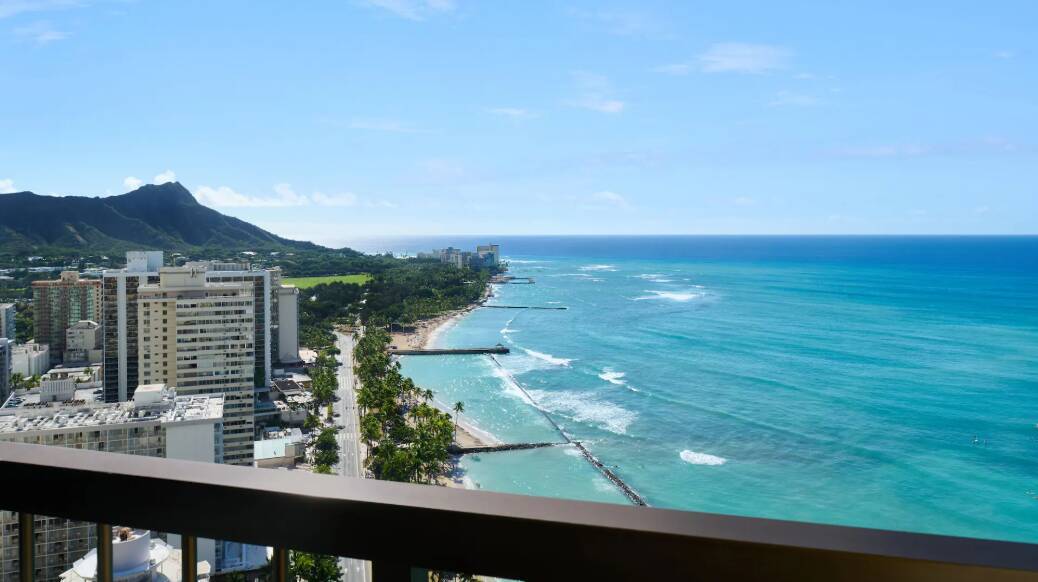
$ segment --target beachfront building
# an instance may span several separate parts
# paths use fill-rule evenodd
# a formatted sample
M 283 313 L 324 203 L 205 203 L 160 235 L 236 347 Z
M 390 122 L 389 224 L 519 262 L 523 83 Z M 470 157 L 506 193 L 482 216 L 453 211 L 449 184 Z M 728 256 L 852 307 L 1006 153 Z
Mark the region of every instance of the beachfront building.
M 16 307 L 14 303 L 2 303 L 0 306 L 0 338 L 6 338 L 12 341 L 16 341 Z
M 102 359 L 103 336 L 101 327 L 96 321 L 84 320 L 73 324 L 66 332 L 66 344 L 63 359 L 65 365 L 93 363 L 100 363 Z
M 78 389 L 62 400 L 44 401 L 40 391 L 18 392 L 0 409 L 0 441 L 20 442 L 137 455 L 154 456 L 208 462 L 222 462 L 224 401 L 221 395 L 181 396 L 161 385 L 139 387 L 133 401 L 111 404 L 102 402 L 99 388 Z M 37 580 L 57 580 L 96 544 L 94 523 L 37 515 L 35 519 L 35 567 Z M 18 581 L 18 515 L 13 512 L 0 510 L 0 582 Z M 198 539 L 199 559 L 219 565 L 223 550 L 214 541 Z M 7 495 L 19 495 L 17 487 L 7 487 Z M 58 494 L 74 494 L 75 483 L 68 483 L 71 489 Z M 127 502 L 141 502 L 132 495 Z
M 57 280 L 36 281 L 32 283 L 33 295 L 34 331 L 36 342 L 48 344 L 52 364 L 61 363 L 66 343 L 66 330 L 81 320 L 99 321 L 101 314 L 101 281 L 93 279 L 81 279 L 76 271 L 63 271 Z
M 499 245 L 493 244 L 478 245 L 475 252 L 465 251 L 452 247 L 434 250 L 430 253 L 418 253 L 418 258 L 434 258 L 445 264 L 449 264 L 458 268 L 471 267 L 469 268 L 495 267 L 499 264 L 500 258 Z
M 224 463 L 252 465 L 253 459 L 256 360 L 254 310 L 255 292 L 252 280 L 213 282 L 207 279 L 205 267 L 200 266 L 164 267 L 159 270 L 159 282 L 138 286 L 137 301 L 139 379 L 142 384 L 161 383 L 174 386 L 181 395 L 224 394 L 226 410 L 224 424 Z
M 50 367 L 49 346 L 45 344 L 38 344 L 31 341 L 23 344 L 14 344 L 12 350 L 12 373 L 20 374 L 27 379 L 34 376 L 42 376 Z

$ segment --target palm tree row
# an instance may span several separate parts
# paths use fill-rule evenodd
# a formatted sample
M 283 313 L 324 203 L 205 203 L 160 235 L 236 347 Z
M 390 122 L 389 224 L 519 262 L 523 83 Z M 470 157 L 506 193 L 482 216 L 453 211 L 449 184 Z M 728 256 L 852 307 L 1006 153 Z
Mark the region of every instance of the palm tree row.
M 418 387 L 411 379 L 401 375 L 399 363 L 392 361 L 386 350 L 390 340 L 389 334 L 379 326 L 369 326 L 365 335 L 357 342 L 354 353 L 357 373 L 362 385 L 357 394 L 357 401 L 361 414 L 360 432 L 370 451 L 365 463 L 377 479 L 406 482 L 429 483 L 445 473 L 450 465 L 449 448 L 453 440 L 454 426 L 451 417 L 431 405 L 432 392 Z

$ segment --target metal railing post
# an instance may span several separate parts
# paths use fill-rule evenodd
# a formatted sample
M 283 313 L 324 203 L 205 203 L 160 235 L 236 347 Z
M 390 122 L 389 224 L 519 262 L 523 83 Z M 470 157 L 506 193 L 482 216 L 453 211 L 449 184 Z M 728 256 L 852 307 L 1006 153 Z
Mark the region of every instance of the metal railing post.
M 181 580 L 184 582 L 195 582 L 197 579 L 197 537 L 184 534 L 181 538 Z
M 20 582 L 33 582 L 35 569 L 35 546 L 34 523 L 34 514 L 25 512 L 19 512 L 19 560 Z
M 288 572 L 289 566 L 289 562 L 288 549 L 281 547 L 275 547 L 273 551 L 272 562 L 272 579 L 276 582 L 287 582 L 289 578 Z
M 113 568 L 112 547 L 113 543 L 112 532 L 112 525 L 105 523 L 96 523 L 97 550 L 97 561 L 96 580 L 99 582 L 113 582 Z

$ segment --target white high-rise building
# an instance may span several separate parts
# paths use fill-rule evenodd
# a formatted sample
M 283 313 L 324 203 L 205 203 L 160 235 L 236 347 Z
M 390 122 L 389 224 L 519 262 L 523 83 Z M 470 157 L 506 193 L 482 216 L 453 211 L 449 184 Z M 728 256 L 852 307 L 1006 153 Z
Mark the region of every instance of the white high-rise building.
M 188 395 L 222 393 L 225 398 L 224 441 L 224 463 L 250 465 L 253 461 L 254 421 L 254 393 L 256 368 L 254 291 L 252 281 L 208 282 L 203 266 L 161 267 L 158 282 L 139 286 L 137 290 L 137 303 L 139 379 L 142 384 L 161 383 L 176 387 L 179 394 Z

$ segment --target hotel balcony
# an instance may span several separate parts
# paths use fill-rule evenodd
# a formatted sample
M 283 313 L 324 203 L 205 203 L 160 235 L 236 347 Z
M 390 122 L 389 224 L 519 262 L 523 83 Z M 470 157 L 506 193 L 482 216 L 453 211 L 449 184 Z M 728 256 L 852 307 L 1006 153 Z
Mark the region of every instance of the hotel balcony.
M 8 492 L 0 506 L 20 513 L 22 527 L 32 527 L 33 515 L 56 516 L 99 523 L 99 531 L 110 531 L 110 524 L 181 534 L 184 579 L 190 579 L 195 567 L 196 538 L 232 540 L 275 548 L 271 579 L 286 580 L 288 549 L 370 560 L 373 581 L 424 580 L 426 570 L 462 572 L 524 580 L 843 580 L 860 581 L 901 580 L 982 581 L 1038 580 L 1038 545 L 898 532 L 531 497 L 96 452 L 35 445 L 0 443 L 0 471 Z M 111 580 L 111 544 L 101 544 L 97 551 L 98 580 Z M 19 544 L 21 581 L 33 581 L 32 543 Z

